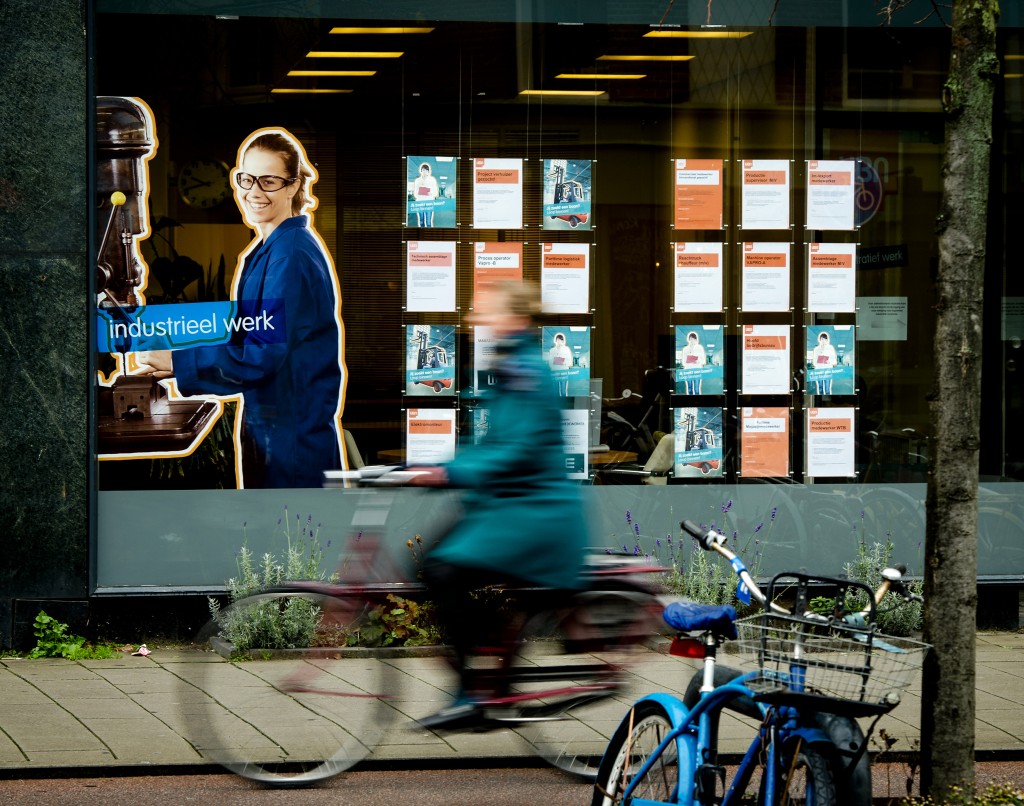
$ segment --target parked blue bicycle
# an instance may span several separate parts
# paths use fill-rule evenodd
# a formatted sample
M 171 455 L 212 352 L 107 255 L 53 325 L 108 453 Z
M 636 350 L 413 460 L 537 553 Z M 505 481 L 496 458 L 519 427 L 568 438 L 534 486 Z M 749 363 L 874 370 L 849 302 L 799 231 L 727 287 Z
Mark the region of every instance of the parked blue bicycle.
M 886 568 L 878 591 L 851 580 L 788 572 L 776 576 L 763 593 L 740 560 L 726 545 L 726 536 L 685 521 L 680 525 L 706 549 L 727 558 L 739 578 L 738 597 L 749 603 L 751 597 L 763 606 L 763 613 L 737 620 L 735 608 L 675 602 L 665 609 L 664 619 L 679 633 L 671 653 L 704 659 L 682 700 L 660 692 L 637 700 L 616 730 L 599 767 L 591 806 L 712 805 L 730 806 L 756 798 L 757 805 L 858 806 L 871 804 L 871 775 L 866 736 L 855 719 L 875 716 L 866 733 L 869 737 L 879 718 L 896 707 L 930 647 L 912 639 L 880 635 L 875 626 L 876 607 L 890 590 L 914 600 L 902 581 L 903 568 Z M 724 708 L 754 718 L 759 724 L 756 736 L 735 771 L 729 775 L 718 754 L 718 726 Z M 734 649 L 751 664 L 745 670 L 716 663 L 719 647 L 725 653 Z M 813 594 L 827 592 L 830 612 L 821 613 L 821 597 L 810 607 Z

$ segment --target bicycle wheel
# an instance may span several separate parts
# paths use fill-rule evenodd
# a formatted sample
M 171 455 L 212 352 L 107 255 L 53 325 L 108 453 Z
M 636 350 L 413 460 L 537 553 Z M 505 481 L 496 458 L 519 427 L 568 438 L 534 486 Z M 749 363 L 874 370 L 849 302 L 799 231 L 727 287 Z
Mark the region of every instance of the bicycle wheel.
M 616 806 L 623 802 L 623 793 L 631 783 L 636 772 L 645 764 L 672 729 L 671 719 L 665 709 L 656 702 L 642 701 L 629 711 L 616 731 L 601 762 L 595 783 L 591 806 Z M 674 803 L 679 784 L 679 771 L 677 743 L 669 744 L 632 791 L 633 796 L 657 802 Z
M 650 688 L 633 672 L 642 655 L 650 651 L 645 642 L 657 629 L 647 606 L 653 598 L 633 591 L 600 591 L 579 594 L 572 607 L 541 612 L 529 619 L 522 630 L 509 673 L 511 706 L 510 726 L 529 743 L 535 753 L 559 770 L 589 781 L 595 780 L 602 754 L 623 712 Z
M 828 756 L 813 745 L 803 745 L 794 741 L 794 747 L 784 751 L 779 759 L 776 780 L 775 805 L 780 806 L 836 806 L 836 791 L 832 772 L 833 767 Z M 776 806 L 766 804 L 765 783 L 763 777 L 758 796 L 758 806 Z
M 275 786 L 300 786 L 339 774 L 369 754 L 385 727 L 391 707 L 385 701 L 391 683 L 386 662 L 345 648 L 346 636 L 373 618 L 374 602 L 306 593 L 267 593 L 246 598 L 222 610 L 197 636 L 197 645 L 209 644 L 218 654 L 204 655 L 198 662 L 182 664 L 178 672 L 185 688 L 183 699 L 188 739 L 202 756 L 242 776 Z M 270 651 L 253 645 L 258 633 L 275 633 L 285 642 L 297 640 L 297 633 L 314 647 Z M 248 649 L 238 650 L 229 643 L 232 636 Z

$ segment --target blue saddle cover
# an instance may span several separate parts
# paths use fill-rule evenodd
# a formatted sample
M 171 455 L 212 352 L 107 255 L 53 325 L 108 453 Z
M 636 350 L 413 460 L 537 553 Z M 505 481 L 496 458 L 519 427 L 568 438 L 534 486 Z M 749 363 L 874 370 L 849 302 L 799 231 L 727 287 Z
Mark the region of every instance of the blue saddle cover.
M 732 639 L 738 638 L 735 623 L 737 615 L 734 607 L 730 605 L 709 605 L 692 602 L 673 602 L 664 609 L 663 617 L 668 625 L 681 632 L 710 630 L 717 635 Z

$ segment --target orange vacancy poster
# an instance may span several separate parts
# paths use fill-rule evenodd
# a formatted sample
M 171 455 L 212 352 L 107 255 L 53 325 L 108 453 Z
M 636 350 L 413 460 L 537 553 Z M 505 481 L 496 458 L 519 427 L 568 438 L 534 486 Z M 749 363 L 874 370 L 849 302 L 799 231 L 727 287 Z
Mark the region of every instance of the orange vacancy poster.
M 807 273 L 807 292 L 808 312 L 855 312 L 856 308 L 855 289 L 856 243 L 809 243 L 808 248 Z
M 523 160 L 516 158 L 474 158 L 473 193 L 474 227 L 480 229 L 492 228 L 497 229 L 518 229 L 523 227 Z
M 541 247 L 541 278 L 542 308 L 545 313 L 588 313 L 590 284 L 589 263 L 590 245 L 585 243 L 543 243 Z
M 790 471 L 790 411 L 784 407 L 742 407 L 741 458 L 740 476 L 745 477 L 787 477 Z
M 742 160 L 742 228 L 747 229 L 788 229 L 790 225 L 790 166 L 788 160 Z
M 745 242 L 743 246 L 742 261 L 742 306 L 745 311 L 788 311 L 790 307 L 790 244 L 769 242 Z
M 854 409 L 850 407 L 837 407 L 835 408 L 810 408 L 807 412 L 807 423 L 806 446 L 807 455 L 806 472 L 809 477 L 850 477 L 855 475 L 854 452 Z
M 723 226 L 723 160 L 709 160 L 675 159 L 674 164 L 674 225 L 676 230 L 721 230 Z
M 407 311 L 421 311 L 450 312 L 455 310 L 456 241 L 408 241 L 407 248 L 406 306 Z
M 807 164 L 806 228 L 812 230 L 854 230 L 854 175 L 855 161 L 809 160 Z
M 674 246 L 674 308 L 676 312 L 720 312 L 723 307 L 723 244 L 716 242 L 676 242 Z
M 407 423 L 406 436 L 407 440 L 406 461 L 410 464 L 436 464 L 450 461 L 454 458 L 455 448 L 455 411 L 451 409 L 425 409 L 409 408 L 407 412 Z
M 788 325 L 743 325 L 741 394 L 789 394 L 791 382 L 789 336 L 790 329 Z
M 475 242 L 474 247 L 474 299 L 488 286 L 507 281 L 521 282 L 523 278 L 522 255 L 522 244 L 518 242 Z

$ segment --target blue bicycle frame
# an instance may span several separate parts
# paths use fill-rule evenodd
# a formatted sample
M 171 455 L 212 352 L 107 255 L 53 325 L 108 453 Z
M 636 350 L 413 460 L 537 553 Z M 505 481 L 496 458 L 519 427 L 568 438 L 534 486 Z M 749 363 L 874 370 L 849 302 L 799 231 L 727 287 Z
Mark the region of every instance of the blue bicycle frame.
M 661 802 L 632 797 L 633 790 L 643 781 L 646 774 L 671 744 L 676 743 L 678 763 L 678 783 L 670 802 L 679 806 L 690 806 L 694 803 L 699 761 L 717 748 L 712 747 L 712 718 L 736 698 L 755 694 L 744 683 L 760 673 L 751 672 L 703 694 L 694 708 L 688 709 L 674 696 L 658 693 L 644 697 L 638 702 L 651 701 L 661 706 L 669 716 L 673 727 L 646 761 L 634 774 L 624 793 L 623 802 L 636 806 L 665 806 Z M 753 770 L 757 767 L 759 757 L 764 756 L 765 775 L 763 780 L 765 803 L 773 803 L 775 799 L 776 776 L 781 750 L 794 739 L 799 739 L 804 745 L 818 742 L 831 743 L 828 735 L 817 726 L 807 725 L 796 708 L 789 706 L 776 707 L 770 719 L 771 708 L 759 704 L 763 719 L 757 735 L 746 752 L 720 805 L 728 806 L 743 795 Z

